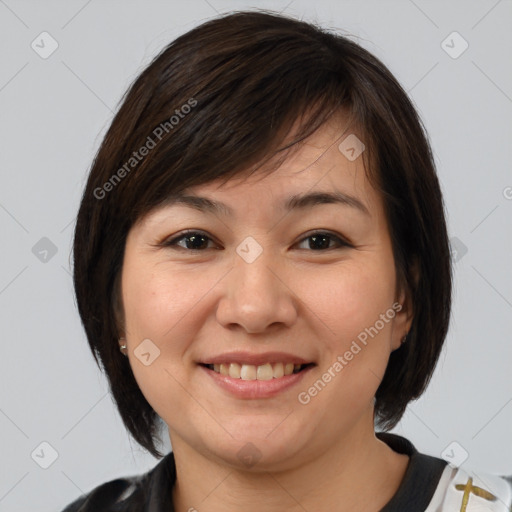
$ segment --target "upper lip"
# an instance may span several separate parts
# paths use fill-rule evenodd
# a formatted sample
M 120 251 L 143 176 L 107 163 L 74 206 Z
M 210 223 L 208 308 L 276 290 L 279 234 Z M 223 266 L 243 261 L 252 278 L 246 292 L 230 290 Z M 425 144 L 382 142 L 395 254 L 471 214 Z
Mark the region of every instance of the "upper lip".
M 292 354 L 283 352 L 268 352 L 257 354 L 246 352 L 230 352 L 211 357 L 205 358 L 198 363 L 203 364 L 217 364 L 228 363 L 249 364 L 257 366 L 269 363 L 271 364 L 278 363 L 308 364 L 312 362 Z

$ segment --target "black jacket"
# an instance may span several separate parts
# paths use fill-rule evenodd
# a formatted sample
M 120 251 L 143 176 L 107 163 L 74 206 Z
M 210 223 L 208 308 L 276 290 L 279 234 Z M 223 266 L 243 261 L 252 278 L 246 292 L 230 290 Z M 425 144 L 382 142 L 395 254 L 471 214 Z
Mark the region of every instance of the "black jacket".
M 147 473 L 137 476 L 120 478 L 104 483 L 78 499 L 66 507 L 63 512 L 173 512 L 172 493 L 172 488 L 176 479 L 174 457 L 172 451 L 159 461 L 157 465 Z M 383 433 L 377 433 L 377 437 L 388 444 L 395 451 L 406 454 L 411 458 L 400 488 L 394 496 L 380 512 L 423 512 L 427 507 L 433 496 L 440 478 L 447 464 L 444 460 L 419 453 L 408 440 L 395 434 Z

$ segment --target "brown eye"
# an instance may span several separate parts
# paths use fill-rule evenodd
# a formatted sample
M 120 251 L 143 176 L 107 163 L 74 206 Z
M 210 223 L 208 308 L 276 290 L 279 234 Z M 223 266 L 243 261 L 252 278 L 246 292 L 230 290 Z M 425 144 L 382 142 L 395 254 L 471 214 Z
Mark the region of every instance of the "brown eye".
M 349 247 L 350 245 L 339 237 L 330 233 L 326 232 L 315 232 L 304 238 L 300 243 L 304 243 L 305 241 L 309 241 L 308 246 L 303 248 L 315 251 L 323 251 L 336 248 L 343 247 Z M 334 248 L 330 245 L 332 241 L 336 242 Z
M 163 247 L 177 248 L 192 251 L 202 251 L 213 247 L 209 246 L 209 242 L 214 242 L 208 235 L 200 231 L 183 232 L 177 236 L 162 243 Z M 300 247 L 298 248 L 321 252 L 338 248 L 351 247 L 351 244 L 347 242 L 340 237 L 328 232 L 314 232 L 301 240 L 299 244 L 307 243 L 307 247 Z
M 191 232 L 182 233 L 178 236 L 174 238 L 163 243 L 164 247 L 174 247 L 176 246 L 183 249 L 194 250 L 201 250 L 209 248 L 208 246 L 208 242 L 213 240 L 205 234 L 201 232 L 195 231 L 189 231 Z

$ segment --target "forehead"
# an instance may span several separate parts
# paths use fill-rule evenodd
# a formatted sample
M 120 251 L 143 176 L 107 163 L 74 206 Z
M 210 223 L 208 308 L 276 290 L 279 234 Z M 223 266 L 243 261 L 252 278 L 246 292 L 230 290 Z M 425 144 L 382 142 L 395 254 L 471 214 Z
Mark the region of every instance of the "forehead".
M 275 162 L 281 155 L 276 155 L 251 175 L 252 168 L 246 169 L 228 180 L 221 178 L 202 184 L 186 188 L 178 193 L 170 194 L 165 202 L 136 222 L 140 226 L 156 223 L 165 218 L 171 207 L 173 212 L 188 213 L 194 210 L 228 220 L 248 219 L 252 222 L 270 222 L 277 216 L 282 216 L 292 212 L 303 212 L 318 204 L 334 203 L 345 206 L 343 215 L 350 219 L 361 219 L 364 214 L 367 222 L 373 218 L 380 224 L 384 210 L 380 193 L 375 190 L 368 180 L 363 157 L 364 143 L 360 134 L 347 127 L 339 117 L 323 125 L 311 136 L 295 145 L 277 168 Z
M 367 212 L 376 206 L 379 199 L 378 194 L 373 188 L 367 178 L 363 157 L 364 145 L 359 135 L 350 131 L 343 132 L 338 122 L 331 122 L 325 124 L 310 137 L 294 146 L 292 151 L 276 170 L 274 164 L 279 155 L 275 155 L 267 164 L 251 175 L 245 171 L 227 181 L 220 179 L 207 183 L 188 188 L 177 195 L 169 197 L 169 204 L 184 204 L 181 198 L 197 196 L 216 198 L 215 204 L 197 202 L 198 208 L 216 210 L 216 205 L 220 206 L 215 213 L 230 215 L 235 214 L 233 209 L 221 199 L 255 209 L 262 205 L 288 210 L 296 206 L 304 206 L 308 201 L 301 201 L 302 197 L 318 192 L 329 193 L 339 199 L 339 203 L 357 208 L 363 212 Z M 194 207 L 193 200 L 188 205 Z

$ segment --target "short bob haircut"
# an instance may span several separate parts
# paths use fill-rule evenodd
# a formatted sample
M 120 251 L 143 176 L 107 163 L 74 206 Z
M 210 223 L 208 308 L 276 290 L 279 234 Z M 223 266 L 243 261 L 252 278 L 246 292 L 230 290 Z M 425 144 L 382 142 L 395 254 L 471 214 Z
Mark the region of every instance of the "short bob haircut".
M 386 371 L 375 395 L 375 425 L 386 431 L 397 425 L 409 402 L 424 393 L 438 360 L 449 327 L 453 273 L 442 196 L 428 139 L 420 118 L 404 90 L 384 64 L 359 45 L 333 31 L 268 11 L 233 12 L 206 22 L 174 40 L 158 54 L 129 87 L 93 162 L 79 209 L 74 236 L 74 283 L 79 313 L 96 363 L 106 372 L 110 388 L 123 422 L 136 441 L 156 457 L 162 457 L 154 442 L 160 440 L 157 425 L 162 421 L 143 395 L 134 378 L 128 359 L 119 352 L 118 339 L 122 331 L 123 315 L 118 293 L 127 233 L 136 222 L 181 190 L 216 180 L 248 175 L 277 157 L 279 164 L 265 167 L 265 172 L 273 172 L 293 149 L 337 113 L 347 113 L 366 147 L 363 157 L 366 176 L 383 198 L 396 267 L 397 290 L 408 289 L 415 315 L 405 344 L 391 353 Z

